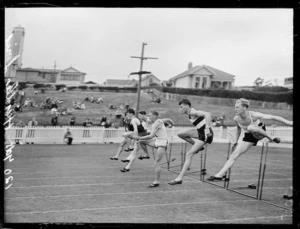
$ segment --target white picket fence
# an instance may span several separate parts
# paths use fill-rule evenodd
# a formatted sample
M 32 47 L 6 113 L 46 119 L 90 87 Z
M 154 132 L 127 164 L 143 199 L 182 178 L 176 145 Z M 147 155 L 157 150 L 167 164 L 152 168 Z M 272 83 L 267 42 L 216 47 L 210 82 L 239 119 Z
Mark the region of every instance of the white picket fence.
M 5 143 L 8 144 L 12 142 L 28 143 L 43 144 L 64 144 L 64 134 L 66 133 L 66 129 L 69 128 L 73 136 L 73 144 L 96 143 L 100 144 L 105 143 L 118 143 L 122 141 L 122 135 L 124 132 L 124 128 L 114 129 L 116 128 L 92 127 L 70 127 L 72 126 L 54 127 L 51 126 L 47 127 L 12 127 L 5 132 Z M 267 133 L 274 137 L 278 137 L 287 142 L 293 142 L 293 127 L 267 127 Z M 223 127 L 213 127 L 214 135 L 214 142 L 227 142 L 231 140 L 235 139 L 236 133 L 236 127 L 227 127 L 227 133 L 225 138 L 221 136 L 223 136 Z M 168 137 L 171 142 L 177 143 L 183 141 L 177 135 L 180 131 L 185 129 L 188 127 L 174 127 L 167 130 Z M 241 139 L 244 134 L 241 134 Z
M 125 131 L 124 128 L 120 128 L 116 129 L 115 128 L 93 127 L 70 127 L 72 126 L 54 127 L 51 126 L 47 127 L 12 127 L 5 132 L 5 140 L 6 144 L 13 142 L 27 143 L 44 144 L 64 144 L 64 134 L 66 133 L 66 129 L 69 128 L 73 136 L 73 144 L 92 143 L 117 143 L 121 142 L 123 138 L 122 135 Z M 177 135 L 180 131 L 188 127 L 174 127 L 167 130 L 167 134 L 170 141 L 175 142 L 180 142 L 182 141 Z M 221 127 L 213 127 L 214 135 L 214 139 L 222 139 L 223 128 Z

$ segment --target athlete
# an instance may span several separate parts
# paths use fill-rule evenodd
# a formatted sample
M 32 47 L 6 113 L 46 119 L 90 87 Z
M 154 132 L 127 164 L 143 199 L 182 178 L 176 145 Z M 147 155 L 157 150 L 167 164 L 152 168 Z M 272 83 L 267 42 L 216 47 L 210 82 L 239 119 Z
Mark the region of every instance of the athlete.
M 189 115 L 189 119 L 196 128 L 187 129 L 182 131 L 177 134 L 182 139 L 188 142 L 192 145 L 191 149 L 187 152 L 185 161 L 182 169 L 179 175 L 172 181 L 168 184 L 173 185 L 182 184 L 182 179 L 186 172 L 189 168 L 191 163 L 192 157 L 200 151 L 204 149 L 204 147 L 207 143 L 211 144 L 213 140 L 213 132 L 211 126 L 211 114 L 207 112 L 196 110 L 193 108 L 191 108 L 191 103 L 188 99 L 184 99 L 179 102 L 180 110 L 181 113 Z
M 124 137 L 124 138 L 121 142 L 118 148 L 116 155 L 112 157 L 109 158 L 112 160 L 118 160 L 118 159 L 120 155 L 123 150 L 124 147 L 128 142 L 129 146 L 129 149 L 131 149 L 132 141 L 133 140 L 127 137 Z M 130 125 L 130 121 L 132 121 L 128 118 L 127 113 L 129 112 L 125 112 L 125 118 L 124 122 L 125 126 L 125 132 L 128 133 L 132 133 L 133 130 Z M 133 149 L 132 147 L 132 150 L 124 150 L 125 151 L 132 151 Z
M 266 133 L 266 128 L 264 124 L 259 119 L 269 119 L 284 123 L 285 124 L 291 126 L 293 125 L 293 121 L 289 121 L 281 117 L 252 111 L 248 110 L 250 104 L 248 100 L 242 98 L 237 100 L 235 106 L 236 116 L 233 118 L 237 126 L 237 133 L 235 141 L 233 145 L 234 150 L 229 158 L 226 162 L 221 170 L 214 176 L 209 177 L 207 180 L 210 181 L 220 181 L 225 179 L 225 174 L 227 170 L 233 166 L 237 158 L 249 150 L 253 146 L 257 145 L 258 141 L 266 137 L 273 142 L 280 143 L 280 138 L 277 137 L 273 138 Z M 244 136 L 242 141 L 238 145 L 238 140 L 240 136 L 242 128 L 244 131 Z
M 127 115 L 128 119 L 130 119 L 129 132 L 123 134 L 123 137 L 127 137 L 130 138 L 133 136 L 142 136 L 147 134 L 147 131 L 140 120 L 135 116 L 135 111 L 132 109 L 128 109 Z M 121 161 L 124 162 L 129 162 L 129 167 L 128 164 L 125 168 L 121 169 L 121 172 L 129 172 L 130 168 L 130 166 L 133 162 L 135 160 L 138 144 L 137 146 L 138 142 L 136 140 L 134 143 L 134 149 L 131 153 L 127 159 Z
M 156 155 L 154 157 L 155 179 L 148 187 L 150 188 L 154 188 L 159 186 L 161 170 L 161 161 L 166 151 L 168 143 L 168 141 L 166 129 L 163 120 L 158 118 L 159 115 L 157 111 L 151 111 L 149 117 L 152 122 L 153 122 L 152 126 L 152 130 L 150 134 L 145 136 L 133 136 L 131 137 L 137 140 L 138 140 L 141 147 L 146 146 L 146 145 L 157 149 Z M 169 120 L 168 118 L 169 122 L 173 123 L 173 122 L 170 118 Z

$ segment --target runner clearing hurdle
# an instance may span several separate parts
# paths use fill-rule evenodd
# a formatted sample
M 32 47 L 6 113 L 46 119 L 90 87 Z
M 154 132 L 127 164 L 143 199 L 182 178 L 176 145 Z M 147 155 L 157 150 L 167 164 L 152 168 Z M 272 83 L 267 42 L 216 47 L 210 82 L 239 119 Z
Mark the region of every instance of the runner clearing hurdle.
M 209 177 L 207 180 L 210 181 L 220 181 L 225 179 L 225 175 L 226 171 L 232 167 L 239 156 L 240 156 L 249 150 L 252 146 L 256 146 L 258 141 L 266 137 L 273 142 L 280 143 L 280 138 L 277 137 L 273 138 L 266 133 L 266 128 L 264 124 L 259 119 L 269 119 L 277 121 L 285 124 L 291 126 L 293 125 L 293 121 L 289 121 L 281 117 L 267 114 L 263 114 L 258 112 L 248 111 L 250 104 L 248 100 L 242 98 L 237 100 L 235 106 L 236 116 L 233 118 L 237 126 L 237 132 L 236 139 L 233 145 L 233 151 L 231 155 L 224 165 L 222 169 L 214 176 Z M 238 140 L 240 136 L 242 128 L 245 133 L 242 141 L 238 145 Z
M 191 149 L 187 152 L 185 161 L 182 169 L 179 175 L 172 181 L 167 184 L 173 185 L 182 184 L 182 179 L 189 167 L 191 163 L 192 157 L 200 151 L 204 149 L 205 144 L 207 143 L 211 144 L 213 139 L 213 132 L 211 127 L 211 114 L 207 112 L 195 110 L 194 108 L 191 108 L 191 103 L 188 99 L 184 99 L 179 102 L 180 110 L 182 114 L 188 114 L 191 122 L 197 129 L 194 128 L 185 130 L 178 133 L 179 137 L 193 145 Z

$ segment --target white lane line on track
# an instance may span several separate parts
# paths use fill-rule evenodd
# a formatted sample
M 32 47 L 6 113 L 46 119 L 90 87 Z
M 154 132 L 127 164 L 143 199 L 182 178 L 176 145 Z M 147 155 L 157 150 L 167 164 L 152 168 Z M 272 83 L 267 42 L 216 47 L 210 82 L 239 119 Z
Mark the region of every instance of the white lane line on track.
M 246 218 L 242 218 L 227 220 L 217 220 L 219 219 L 206 221 L 194 222 L 189 222 L 192 223 L 214 223 L 231 222 L 244 221 L 264 219 L 279 219 L 279 218 L 283 220 L 282 218 L 287 217 L 292 217 L 292 215 L 280 215 L 276 216 L 270 216 L 260 217 Z
M 42 196 L 29 196 L 17 197 L 13 197 L 5 198 L 5 200 L 6 200 L 13 199 L 11 200 L 20 199 L 34 199 L 53 198 L 58 198 L 75 197 L 94 196 L 117 195 L 144 194 L 154 194 L 158 193 L 158 194 L 170 192 L 176 192 L 195 191 L 199 191 L 199 189 L 185 189 L 179 190 L 167 190 L 151 192 L 135 192 L 115 193 L 107 193 L 95 194 L 97 193 L 83 194 L 66 195 L 62 195 Z M 224 191 L 224 189 L 203 189 L 202 187 L 201 191 Z M 286 190 L 286 187 L 264 187 L 264 189 L 282 189 Z
M 62 179 L 70 179 L 85 178 L 89 179 L 90 178 L 97 178 L 112 177 L 116 178 L 116 175 L 111 175 L 109 176 L 71 176 L 59 177 L 60 181 Z M 59 179 L 56 177 L 50 176 L 52 177 L 35 177 L 15 179 L 14 177 L 14 181 L 34 180 L 53 179 Z M 238 171 L 240 169 L 236 169 L 233 171 L 239 174 L 256 174 L 252 172 L 247 172 L 241 169 L 242 170 Z M 290 177 L 294 176 L 292 174 L 288 175 L 284 175 L 279 173 L 271 172 L 273 173 L 268 173 L 268 175 L 274 174 L 275 175 L 280 175 L 286 177 Z M 133 176 L 136 178 L 145 178 L 148 176 Z M 200 172 L 200 169 L 199 171 L 196 172 Z M 247 169 L 249 169 L 248 167 Z
M 10 187 L 10 189 L 14 189 L 39 188 L 43 188 L 48 187 L 46 188 L 53 187 L 70 187 L 81 186 L 85 186 L 110 185 L 127 184 L 133 184 L 146 183 L 150 183 L 148 182 L 123 182 L 121 183 L 105 183 L 87 184 L 79 184 L 61 185 L 50 185 L 32 186 L 27 186 L 13 187 L 15 186 Z M 292 178 L 286 178 L 284 179 L 263 179 L 266 181 L 271 181 L 288 180 L 292 180 Z M 184 181 L 186 182 L 195 183 L 200 181 L 198 180 L 192 179 L 194 180 L 192 181 Z M 244 179 L 242 180 L 231 180 L 231 183 L 234 182 L 246 181 Z M 247 179 L 247 181 L 256 181 L 256 179 Z M 193 179 L 190 177 L 185 177 L 188 178 Z
M 259 202 L 256 200 L 246 200 L 243 199 L 239 200 L 219 201 L 209 201 L 193 202 L 177 203 L 163 204 L 143 205 L 124 206 L 120 207 L 107 207 L 91 208 L 77 209 L 63 210 L 43 211 L 22 212 L 7 212 L 4 214 L 10 215 L 33 214 L 45 214 L 54 213 L 69 212 L 86 211 L 103 210 L 124 209 L 133 208 L 150 207 L 163 206 L 182 205 L 186 205 L 205 204 L 207 203 L 212 204 L 226 203 L 243 202 Z

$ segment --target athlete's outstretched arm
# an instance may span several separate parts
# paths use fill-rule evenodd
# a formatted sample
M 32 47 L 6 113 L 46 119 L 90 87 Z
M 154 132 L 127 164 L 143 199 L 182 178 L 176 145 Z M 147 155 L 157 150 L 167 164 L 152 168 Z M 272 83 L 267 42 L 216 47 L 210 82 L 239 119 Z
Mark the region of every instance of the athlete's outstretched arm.
M 291 126 L 293 126 L 293 121 L 290 121 L 283 118 L 282 117 L 273 115 L 265 114 L 258 112 L 254 112 L 252 113 L 254 117 L 261 119 L 271 119 L 285 124 Z

